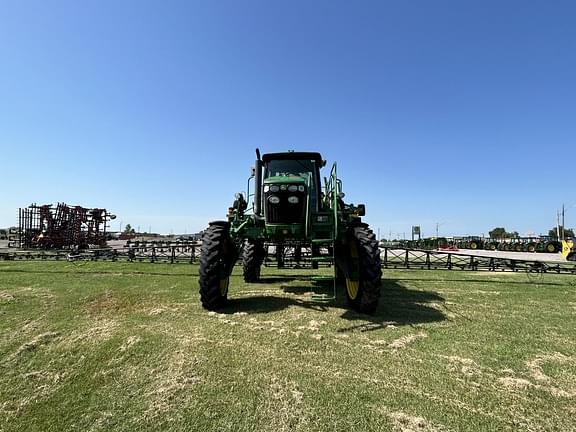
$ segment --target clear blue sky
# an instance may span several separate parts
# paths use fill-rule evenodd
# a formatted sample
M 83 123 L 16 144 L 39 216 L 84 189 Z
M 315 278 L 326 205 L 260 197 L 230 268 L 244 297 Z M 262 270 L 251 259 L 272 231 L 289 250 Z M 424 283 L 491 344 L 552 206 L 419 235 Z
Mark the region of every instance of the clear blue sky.
M 62 201 L 92 207 L 106 207 L 119 215 L 112 228 L 117 229 L 120 221 L 158 232 L 194 232 L 204 228 L 209 220 L 223 218 L 235 192 L 244 189 L 256 146 L 264 152 L 290 149 L 320 151 L 329 162 L 337 160 L 348 201 L 367 203 L 368 222 L 384 236 L 408 233 L 411 225 L 420 224 L 425 235 L 434 235 L 437 221 L 442 235 L 481 234 L 498 225 L 521 233 L 546 231 L 554 225 L 557 208 L 576 204 L 576 3 L 569 1 L 372 1 L 101 1 L 15 1 L 0 2 L 0 227 L 16 224 L 18 206 Z M 566 212 L 566 226 L 576 227 L 575 206 Z

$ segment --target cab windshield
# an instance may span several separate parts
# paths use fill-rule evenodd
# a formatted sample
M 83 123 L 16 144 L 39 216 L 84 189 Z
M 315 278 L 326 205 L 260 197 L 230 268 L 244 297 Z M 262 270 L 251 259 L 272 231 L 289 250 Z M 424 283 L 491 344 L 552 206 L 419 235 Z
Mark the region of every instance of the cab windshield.
M 317 172 L 316 162 L 313 160 L 280 159 L 278 160 L 270 160 L 265 164 L 264 177 L 265 178 L 276 176 L 284 176 L 289 177 L 294 176 L 305 177 L 310 176 L 311 189 L 310 191 L 312 208 L 317 208 L 318 189 L 316 172 Z
M 265 178 L 273 176 L 305 176 L 310 173 L 314 178 L 315 166 L 315 162 L 310 160 L 271 160 L 266 164 L 265 171 Z

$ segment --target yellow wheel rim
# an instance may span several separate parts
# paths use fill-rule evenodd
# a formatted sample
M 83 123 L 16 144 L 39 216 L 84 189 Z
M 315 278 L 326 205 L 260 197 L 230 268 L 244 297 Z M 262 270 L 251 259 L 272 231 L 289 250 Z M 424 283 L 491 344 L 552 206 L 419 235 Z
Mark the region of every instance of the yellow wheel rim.
M 346 286 L 348 295 L 351 300 L 355 300 L 357 298 L 359 289 L 359 281 L 355 281 L 350 279 L 346 276 Z M 358 249 L 356 243 L 352 241 L 350 244 L 350 256 L 355 263 L 359 257 Z M 360 265 L 357 262 L 356 265 Z M 359 273 L 359 268 L 358 271 Z
M 355 300 L 358 294 L 359 288 L 359 281 L 353 281 L 347 278 L 346 279 L 346 286 L 348 295 L 350 299 Z
M 222 296 L 226 296 L 228 291 L 229 283 L 229 277 L 224 278 L 226 279 L 221 279 L 220 282 L 219 289 L 220 287 L 220 292 Z

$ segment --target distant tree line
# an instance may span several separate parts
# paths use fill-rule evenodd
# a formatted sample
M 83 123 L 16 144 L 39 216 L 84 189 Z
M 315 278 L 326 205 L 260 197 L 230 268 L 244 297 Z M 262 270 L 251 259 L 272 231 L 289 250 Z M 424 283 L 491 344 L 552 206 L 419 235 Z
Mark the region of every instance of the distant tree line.
M 135 233 L 135 229 L 130 226 L 132 225 L 128 224 L 125 227 L 124 231 L 123 229 L 123 234 L 133 234 Z
M 497 227 L 490 231 L 489 232 L 489 237 L 493 239 L 512 238 L 518 238 L 520 234 L 516 231 L 511 232 L 507 232 L 505 228 L 503 227 Z
M 564 232 L 564 238 L 574 238 L 574 230 L 572 229 L 565 228 L 561 226 L 559 226 L 559 231 L 562 236 L 562 232 Z M 549 236 L 552 237 L 557 238 L 557 230 L 555 226 L 554 228 L 550 229 L 548 233 Z
M 489 232 L 489 237 L 492 239 L 515 238 L 521 237 L 517 231 L 508 232 L 504 227 L 497 227 L 490 231 Z M 564 232 L 564 238 L 574 238 L 574 230 L 566 228 L 559 226 L 560 233 Z M 548 236 L 553 238 L 557 238 L 557 229 L 558 228 L 554 227 L 548 231 Z

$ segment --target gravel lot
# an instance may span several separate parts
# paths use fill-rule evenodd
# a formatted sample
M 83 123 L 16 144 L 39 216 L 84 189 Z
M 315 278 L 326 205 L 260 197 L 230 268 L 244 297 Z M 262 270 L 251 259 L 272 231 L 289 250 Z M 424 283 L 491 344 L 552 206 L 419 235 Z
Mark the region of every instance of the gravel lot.
M 490 257 L 505 258 L 523 260 L 533 260 L 550 262 L 551 261 L 559 261 L 564 262 L 566 261 L 560 253 L 546 253 L 524 252 L 495 251 L 463 249 L 460 249 L 457 251 L 438 251 L 440 252 L 465 254 L 479 256 Z

